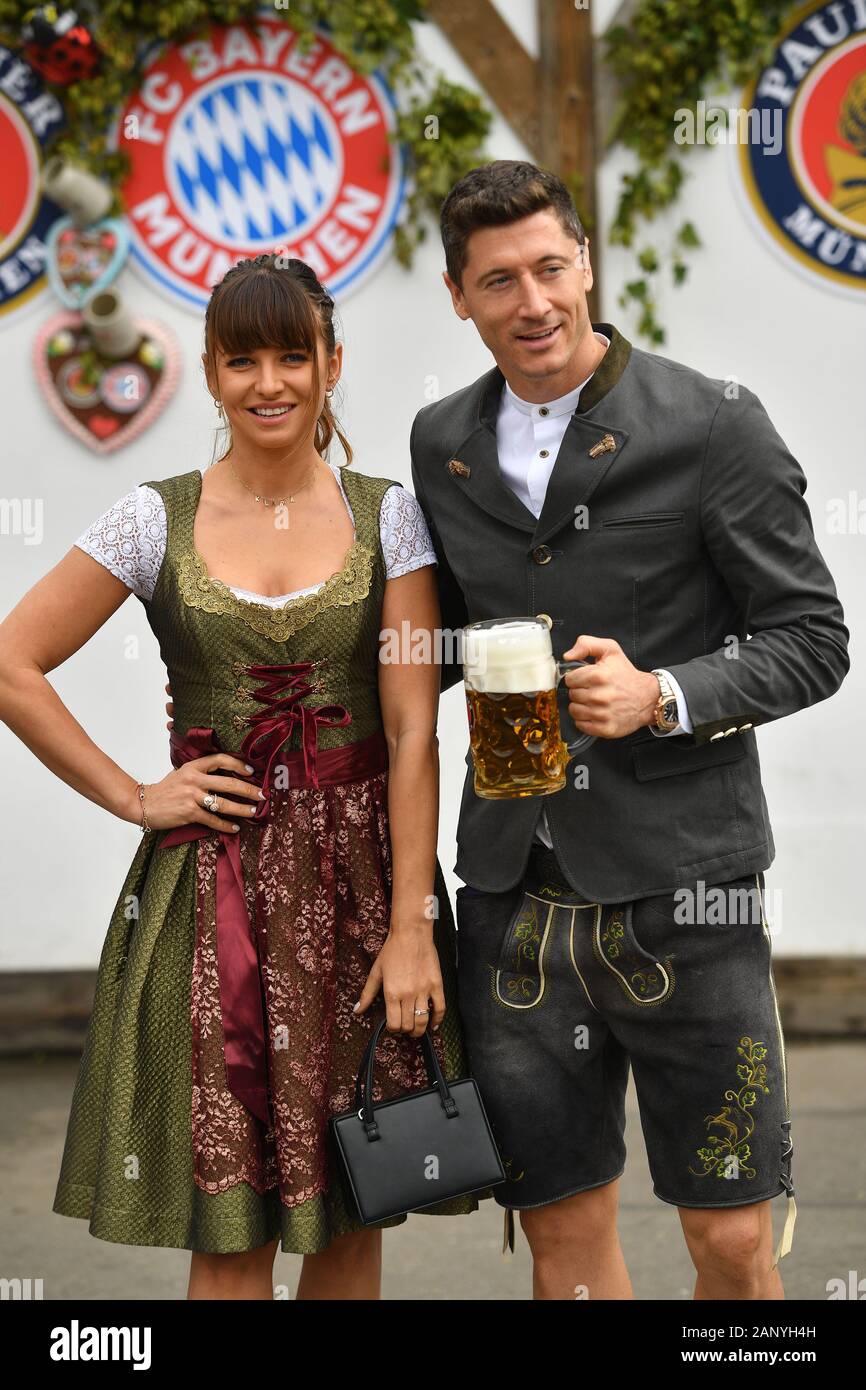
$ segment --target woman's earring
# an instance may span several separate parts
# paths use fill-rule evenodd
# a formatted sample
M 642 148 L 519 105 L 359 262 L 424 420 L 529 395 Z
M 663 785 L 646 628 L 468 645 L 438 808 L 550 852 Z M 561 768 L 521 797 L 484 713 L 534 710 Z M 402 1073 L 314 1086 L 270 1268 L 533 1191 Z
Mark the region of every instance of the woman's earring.
M 225 419 L 221 400 L 214 399 L 214 403 L 218 410 L 220 415 L 221 419 Z

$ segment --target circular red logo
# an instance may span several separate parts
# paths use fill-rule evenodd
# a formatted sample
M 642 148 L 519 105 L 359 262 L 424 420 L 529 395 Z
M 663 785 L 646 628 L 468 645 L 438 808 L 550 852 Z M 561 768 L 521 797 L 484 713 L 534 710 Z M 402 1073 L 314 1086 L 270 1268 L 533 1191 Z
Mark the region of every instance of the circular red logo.
M 143 79 L 118 119 L 117 144 L 131 156 L 131 170 L 123 190 L 134 261 L 162 288 L 188 307 L 204 307 L 215 284 L 237 260 L 273 250 L 306 261 L 333 295 L 347 293 L 376 268 L 388 251 L 403 192 L 404 176 L 400 149 L 388 138 L 394 122 L 394 104 L 382 79 L 358 75 L 319 31 L 309 52 L 300 49 L 298 33 L 272 14 L 263 13 L 252 32 L 239 26 L 210 28 L 206 36 L 158 50 L 146 67 Z
M 740 143 L 739 160 L 750 209 L 756 214 L 759 227 L 784 248 L 792 264 L 842 290 L 862 295 L 866 282 L 866 0 L 812 0 L 790 16 L 770 61 L 744 95 L 744 107 L 759 118 L 756 128 L 762 135 Z
M 2 201 L 0 205 L 0 317 L 7 322 L 32 301 L 45 284 L 45 245 L 52 228 L 62 216 L 62 210 L 43 194 L 40 182 L 43 148 L 66 120 L 58 98 L 44 91 L 41 80 L 21 56 L 0 44 L 0 73 L 4 77 L 0 94 L 0 166 L 2 170 Z
M 792 167 L 805 196 L 832 222 L 862 237 L 866 228 L 866 32 L 827 55 L 818 63 L 798 93 L 791 110 Z
M 39 157 L 37 146 L 28 127 L 16 108 L 6 98 L 0 97 L 0 147 L 3 153 L 3 224 L 0 230 L 0 256 L 5 256 L 11 248 L 19 243 L 25 230 L 32 221 L 41 196 L 38 183 Z

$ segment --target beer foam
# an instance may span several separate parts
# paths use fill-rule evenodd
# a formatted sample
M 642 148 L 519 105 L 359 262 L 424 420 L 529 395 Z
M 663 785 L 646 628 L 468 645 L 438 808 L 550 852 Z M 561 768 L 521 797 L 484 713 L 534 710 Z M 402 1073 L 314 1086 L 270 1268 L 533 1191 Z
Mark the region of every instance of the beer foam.
M 484 693 L 513 693 L 553 690 L 557 682 L 556 662 L 552 654 L 549 631 L 546 625 L 516 621 L 502 623 L 490 628 L 465 629 L 463 635 L 464 681 L 471 689 Z

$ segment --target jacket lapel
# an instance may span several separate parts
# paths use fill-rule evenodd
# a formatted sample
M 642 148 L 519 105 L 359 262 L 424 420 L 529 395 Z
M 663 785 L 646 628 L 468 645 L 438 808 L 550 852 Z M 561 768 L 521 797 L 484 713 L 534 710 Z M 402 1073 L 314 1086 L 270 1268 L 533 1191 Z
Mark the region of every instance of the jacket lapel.
M 566 523 L 574 524 L 577 507 L 585 504 L 629 438 L 628 432 L 607 426 L 599 419 L 587 420 L 586 415 L 613 388 L 627 366 L 632 346 L 613 325 L 603 323 L 592 325 L 612 340 L 596 372 L 581 392 L 578 407 L 570 419 L 551 474 L 541 514 L 537 519 L 502 479 L 497 451 L 496 420 L 505 379 L 497 365 L 480 380 L 478 395 L 478 423 L 446 464 L 452 482 L 482 509 L 502 521 L 527 532 L 535 545 L 550 537 Z
M 530 534 L 535 530 L 536 517 L 502 480 L 499 464 L 495 430 L 481 423 L 463 442 L 448 464 L 448 472 L 453 483 L 482 509 L 500 520 L 524 530 Z M 453 464 L 461 464 L 469 471 L 465 474 L 452 468 Z M 496 367 L 500 382 L 504 380 Z

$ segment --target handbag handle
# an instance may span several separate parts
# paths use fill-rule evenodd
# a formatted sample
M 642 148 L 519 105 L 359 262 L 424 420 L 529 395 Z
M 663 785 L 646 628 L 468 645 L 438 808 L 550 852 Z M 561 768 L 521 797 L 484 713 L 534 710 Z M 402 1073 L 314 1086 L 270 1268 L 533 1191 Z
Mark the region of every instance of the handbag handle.
M 382 1018 L 368 1041 L 356 1078 L 355 1093 L 355 1103 L 369 1141 L 379 1139 L 379 1131 L 374 1115 L 372 1097 L 375 1054 L 382 1033 L 387 1025 L 387 1018 Z M 452 1118 L 459 1114 L 456 1102 L 451 1094 L 428 1033 L 425 1029 L 420 1039 L 428 1080 L 438 1089 L 442 1105 L 448 1117 Z

